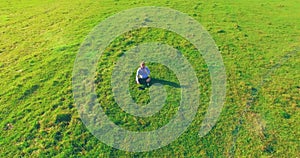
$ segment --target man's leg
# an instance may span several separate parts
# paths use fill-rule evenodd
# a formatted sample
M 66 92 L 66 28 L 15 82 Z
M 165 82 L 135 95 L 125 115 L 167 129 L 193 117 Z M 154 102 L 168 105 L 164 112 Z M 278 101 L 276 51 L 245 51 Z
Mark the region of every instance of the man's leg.
M 146 81 L 147 86 L 150 86 L 151 79 L 152 78 L 148 77 L 147 76 Z
M 147 83 L 150 83 L 151 82 L 151 78 L 149 76 L 146 80 Z
M 144 90 L 146 86 L 146 80 L 141 78 L 138 79 L 138 80 L 141 86 L 139 86 L 140 91 L 141 90 Z

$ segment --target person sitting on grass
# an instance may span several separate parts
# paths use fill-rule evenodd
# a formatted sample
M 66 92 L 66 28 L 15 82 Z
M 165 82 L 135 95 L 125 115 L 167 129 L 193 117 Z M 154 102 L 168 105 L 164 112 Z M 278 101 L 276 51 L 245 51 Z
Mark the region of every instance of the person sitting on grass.
M 145 63 L 144 61 L 140 63 L 140 66 L 137 71 L 136 76 L 136 80 L 137 84 L 146 84 L 148 87 L 150 84 L 151 79 L 150 76 L 150 71 L 148 67 L 144 65 L 146 64 Z

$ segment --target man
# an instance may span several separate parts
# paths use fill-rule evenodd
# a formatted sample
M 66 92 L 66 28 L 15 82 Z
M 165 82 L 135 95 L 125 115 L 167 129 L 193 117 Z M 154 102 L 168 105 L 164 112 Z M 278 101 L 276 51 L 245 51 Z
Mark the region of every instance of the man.
M 145 63 L 144 61 L 140 63 L 140 67 L 138 68 L 136 76 L 136 80 L 137 84 L 147 84 L 148 87 L 150 84 L 151 79 L 150 76 L 150 71 L 148 67 L 144 65 L 146 64 Z

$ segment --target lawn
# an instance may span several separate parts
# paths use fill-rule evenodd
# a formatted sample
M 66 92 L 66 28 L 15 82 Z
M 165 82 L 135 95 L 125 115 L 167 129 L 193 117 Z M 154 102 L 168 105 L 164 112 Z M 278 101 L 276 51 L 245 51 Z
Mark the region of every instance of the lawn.
M 22 156 L 27 157 L 76 157 L 80 156 L 95 157 L 299 157 L 300 145 L 300 34 L 300 5 L 297 0 L 281 1 L 245 1 L 223 1 L 219 0 L 209 1 L 157 1 L 129 1 L 121 0 L 85 1 L 81 0 L 73 1 L 0 1 L 0 149 L 0 157 Z M 88 34 L 100 23 L 107 18 L 127 9 L 145 6 L 156 6 L 172 8 L 188 15 L 196 20 L 210 33 L 222 56 L 227 77 L 226 90 L 226 101 L 216 124 L 206 136 L 200 137 L 198 133 L 211 99 L 212 87 L 208 66 L 202 56 L 188 40 L 173 32 L 157 28 L 141 28 L 129 31 L 115 38 L 104 51 L 97 64 L 95 79 L 97 97 L 102 109 L 111 121 L 126 130 L 141 132 L 151 131 L 163 127 L 175 116 L 180 105 L 180 84 L 176 74 L 163 64 L 146 62 L 156 83 L 161 83 L 166 92 L 165 104 L 160 111 L 149 117 L 137 117 L 125 112 L 119 107 L 114 98 L 111 80 L 115 64 L 124 54 L 138 44 L 149 42 L 161 42 L 179 50 L 186 58 L 193 68 L 199 83 L 199 107 L 193 120 L 185 132 L 171 143 L 158 149 L 145 152 L 132 152 L 120 150 L 107 145 L 95 137 L 83 123 L 74 100 L 72 77 L 75 59 Z M 130 96 L 140 106 L 146 106 L 151 100 L 151 88 L 141 91 L 135 83 L 135 70 L 128 76 Z M 139 63 L 133 63 L 138 68 Z

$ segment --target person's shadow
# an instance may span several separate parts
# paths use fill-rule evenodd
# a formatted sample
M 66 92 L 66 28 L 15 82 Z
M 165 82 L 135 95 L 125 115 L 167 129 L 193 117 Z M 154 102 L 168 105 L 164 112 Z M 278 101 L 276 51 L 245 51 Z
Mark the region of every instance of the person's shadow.
M 179 86 L 181 85 L 174 82 L 169 81 L 161 79 L 153 78 L 151 78 L 150 86 L 146 86 L 148 85 L 145 83 L 140 86 L 139 85 L 139 90 L 145 90 L 145 88 L 150 87 L 156 83 L 158 83 L 162 85 L 166 85 L 171 86 L 175 88 L 182 88 L 182 86 Z
M 159 84 L 171 86 L 177 88 L 181 88 L 180 84 L 178 84 L 174 82 L 169 81 L 161 79 L 153 78 L 151 78 L 151 83 L 150 81 L 151 85 L 152 85 L 156 83 L 160 83 Z

